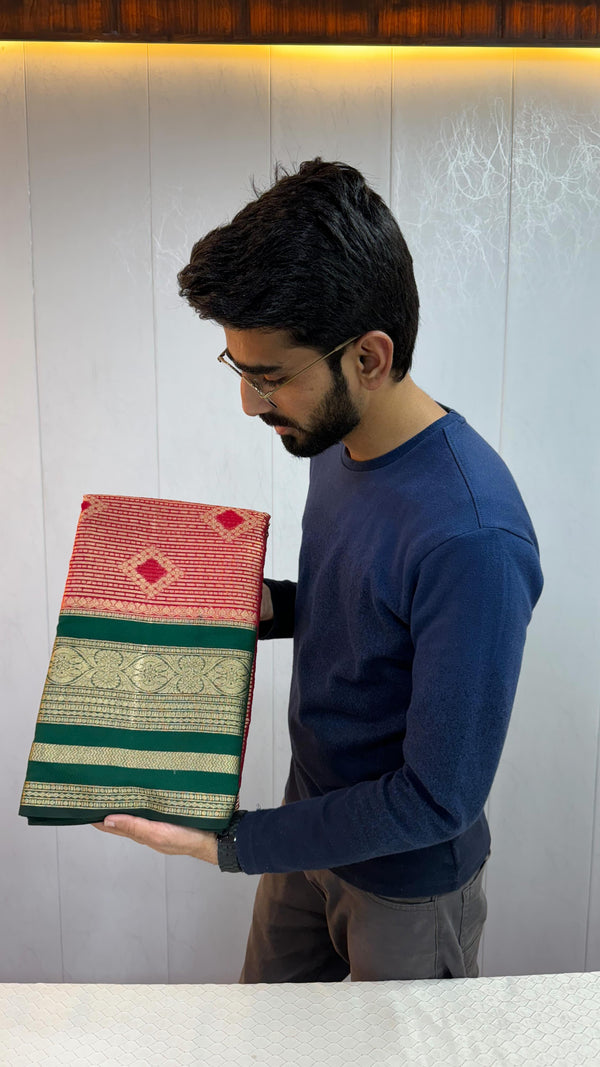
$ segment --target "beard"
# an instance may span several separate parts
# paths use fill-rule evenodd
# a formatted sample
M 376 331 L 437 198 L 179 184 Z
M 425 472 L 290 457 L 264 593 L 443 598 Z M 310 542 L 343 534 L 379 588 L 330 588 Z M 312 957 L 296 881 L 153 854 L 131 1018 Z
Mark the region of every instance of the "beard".
M 260 415 L 261 420 L 270 426 L 288 426 L 298 431 L 298 435 L 286 434 L 281 437 L 282 442 L 287 451 L 296 457 L 309 458 L 317 455 L 339 442 L 359 424 L 361 415 L 349 392 L 346 380 L 341 374 L 334 376 L 331 387 L 319 403 L 312 415 L 307 427 L 303 427 L 289 419 L 281 419 L 274 415 Z

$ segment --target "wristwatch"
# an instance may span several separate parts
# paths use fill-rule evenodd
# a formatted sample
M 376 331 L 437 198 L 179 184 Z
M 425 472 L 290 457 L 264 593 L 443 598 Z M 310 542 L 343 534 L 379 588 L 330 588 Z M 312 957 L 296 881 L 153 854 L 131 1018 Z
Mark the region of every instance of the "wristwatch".
M 222 832 L 217 834 L 218 852 L 218 864 L 221 870 L 225 872 L 241 872 L 242 870 L 237 858 L 236 842 L 237 828 L 242 818 L 248 812 L 238 810 L 233 816 L 227 828 Z

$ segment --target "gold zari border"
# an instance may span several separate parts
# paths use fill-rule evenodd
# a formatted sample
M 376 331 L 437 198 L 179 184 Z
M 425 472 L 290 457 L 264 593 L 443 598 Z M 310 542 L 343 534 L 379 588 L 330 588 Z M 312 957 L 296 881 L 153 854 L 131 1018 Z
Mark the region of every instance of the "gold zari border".
M 152 616 L 156 619 L 190 620 L 200 623 L 220 623 L 227 626 L 240 626 L 256 628 L 258 611 L 253 609 L 214 609 L 204 606 L 165 605 L 149 604 L 133 601 L 120 601 L 68 595 L 65 593 L 60 610 L 61 614 L 78 614 L 99 615 L 119 618 L 127 616 L 132 619 Z
M 87 786 L 72 784 L 25 782 L 21 802 L 23 806 L 53 807 L 68 809 L 76 808 L 97 810 L 109 808 L 149 808 L 158 812 L 198 818 L 226 818 L 231 815 L 235 804 L 235 795 L 181 792 L 147 788 Z
M 228 754 L 168 751 L 136 750 L 120 748 L 61 745 L 46 743 L 33 743 L 29 759 L 34 761 L 67 764 L 96 765 L 158 770 L 177 770 L 199 772 L 232 774 L 236 776 L 239 772 L 239 756 Z
M 38 716 L 38 722 L 65 725 L 74 725 L 157 731 L 168 731 L 227 734 L 241 736 L 244 728 L 244 712 L 238 708 L 221 709 L 211 712 L 189 702 L 173 708 L 157 707 L 143 707 L 137 704 L 130 710 L 125 706 L 118 707 L 115 703 L 107 700 L 91 708 L 69 704 L 64 699 L 60 702 L 45 698 Z
M 253 654 L 246 651 L 227 649 L 173 648 L 169 646 L 148 646 L 124 642 L 56 636 L 48 670 L 44 696 L 52 695 L 55 699 L 60 691 L 73 694 L 78 689 L 88 690 L 97 700 L 97 694 L 134 693 L 150 698 L 160 695 L 201 695 L 217 702 L 223 699 L 235 699 L 245 707 Z

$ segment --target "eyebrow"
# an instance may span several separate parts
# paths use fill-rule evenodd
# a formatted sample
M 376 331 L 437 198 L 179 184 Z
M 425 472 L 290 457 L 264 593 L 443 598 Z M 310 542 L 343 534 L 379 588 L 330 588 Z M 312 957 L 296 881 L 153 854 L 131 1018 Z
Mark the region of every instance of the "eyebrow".
M 228 348 L 225 351 L 228 357 L 238 370 L 250 374 L 269 374 L 283 369 L 283 365 L 279 364 L 269 365 L 265 364 L 247 365 L 235 360 Z

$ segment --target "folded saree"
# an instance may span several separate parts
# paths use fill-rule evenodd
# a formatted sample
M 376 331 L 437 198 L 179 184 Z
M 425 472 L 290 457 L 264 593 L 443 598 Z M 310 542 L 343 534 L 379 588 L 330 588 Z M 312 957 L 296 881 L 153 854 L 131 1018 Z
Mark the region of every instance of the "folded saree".
M 53 649 L 41 701 L 19 811 L 33 825 L 69 825 L 96 822 L 118 812 L 210 830 L 226 828 L 237 805 L 251 709 L 263 573 L 269 515 L 248 510 L 168 500 L 87 494 L 83 499 Z

